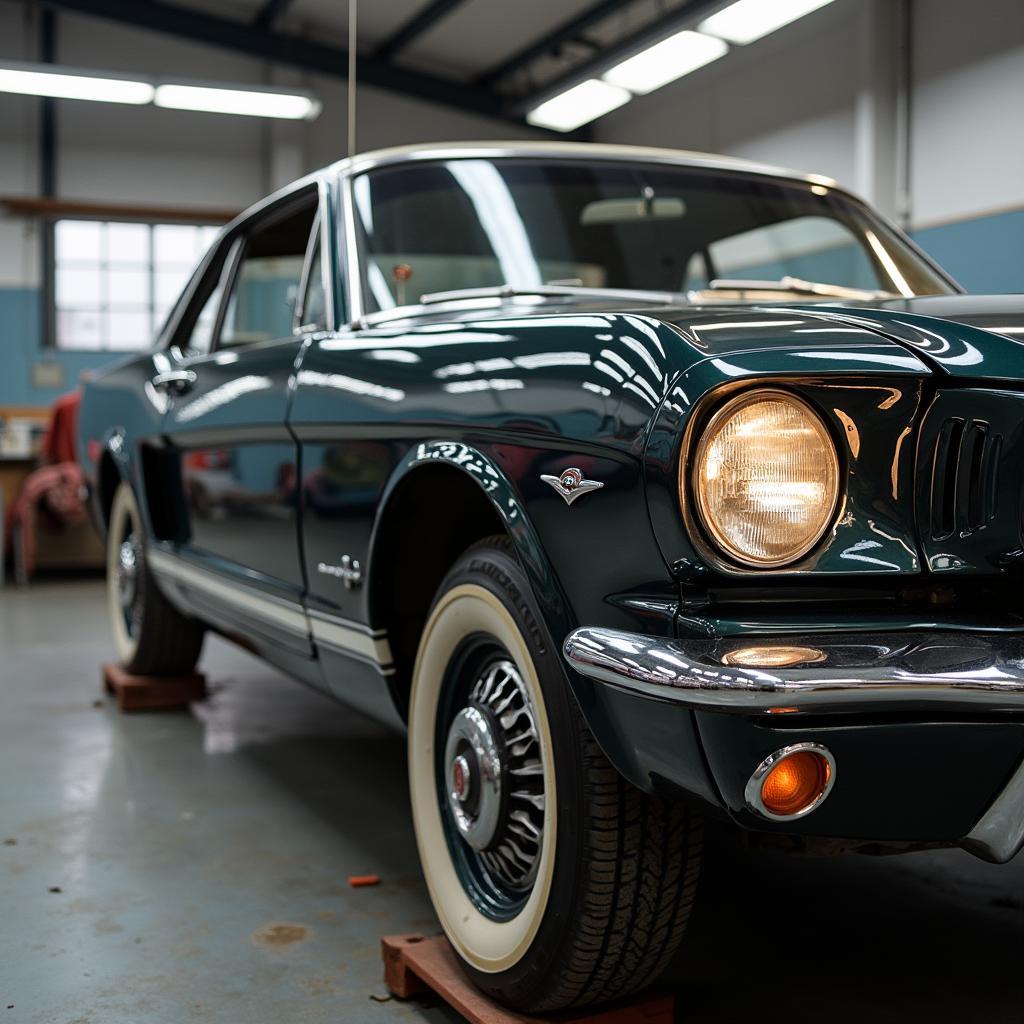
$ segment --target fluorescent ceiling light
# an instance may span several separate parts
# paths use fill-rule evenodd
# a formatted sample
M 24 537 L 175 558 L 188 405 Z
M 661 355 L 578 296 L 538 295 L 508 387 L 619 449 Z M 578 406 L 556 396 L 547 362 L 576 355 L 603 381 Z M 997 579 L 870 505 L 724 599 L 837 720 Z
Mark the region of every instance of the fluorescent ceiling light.
M 298 120 L 315 118 L 320 110 L 320 104 L 309 94 L 266 90 L 227 88 L 204 85 L 195 85 L 167 83 L 156 86 L 155 104 L 161 107 L 197 111 Z
M 0 68 L 0 92 L 60 98 L 144 105 L 153 101 L 154 87 L 148 82 L 116 77 L 92 75 L 84 72 L 59 70 L 37 70 L 48 66 L 44 65 L 19 65 L 5 61 L 5 66 Z
M 748 44 L 828 4 L 833 0 L 738 0 L 732 5 L 702 21 L 698 26 L 701 31 L 720 37 L 736 44 Z
M 720 39 L 689 30 L 683 30 L 656 44 L 612 68 L 603 77 L 606 82 L 638 94 L 647 94 L 723 56 L 728 50 L 727 44 Z
M 526 118 L 528 123 L 564 132 L 571 131 L 621 106 L 630 100 L 631 94 L 625 90 L 596 79 L 590 79 L 548 100 L 529 112 Z
M 145 76 L 62 67 L 49 64 L 0 60 L 0 92 L 68 99 L 143 105 L 154 103 L 162 107 L 276 118 L 313 120 L 322 107 L 314 95 L 304 91 L 222 85 L 209 82 L 157 82 Z

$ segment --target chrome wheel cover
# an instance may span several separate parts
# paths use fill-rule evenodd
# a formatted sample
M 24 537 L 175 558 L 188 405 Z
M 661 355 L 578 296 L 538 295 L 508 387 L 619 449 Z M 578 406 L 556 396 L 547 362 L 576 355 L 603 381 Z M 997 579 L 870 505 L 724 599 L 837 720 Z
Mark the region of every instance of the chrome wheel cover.
M 496 889 L 514 900 L 528 893 L 535 879 L 543 843 L 545 794 L 544 787 L 544 760 L 537 729 L 536 713 L 526 687 L 514 663 L 505 657 L 487 662 L 469 692 L 467 705 L 455 714 L 448 731 L 444 755 L 444 790 L 453 823 L 470 859 L 478 861 Z

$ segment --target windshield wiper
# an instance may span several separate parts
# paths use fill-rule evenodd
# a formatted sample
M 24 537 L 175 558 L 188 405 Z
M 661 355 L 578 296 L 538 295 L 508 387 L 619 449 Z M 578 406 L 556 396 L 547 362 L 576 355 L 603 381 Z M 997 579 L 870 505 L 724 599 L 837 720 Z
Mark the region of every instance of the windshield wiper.
M 564 285 L 545 285 L 529 286 L 497 285 L 477 288 L 467 288 L 424 294 L 419 301 L 423 306 L 449 302 L 475 299 L 528 297 L 585 298 L 604 298 L 655 303 L 659 304 L 677 302 L 683 298 L 680 294 L 663 291 L 649 291 L 630 289 L 611 289 Z
M 895 297 L 893 293 L 880 290 L 868 290 L 818 282 L 813 282 L 785 275 L 779 280 L 717 279 L 710 281 L 705 289 L 698 289 L 690 293 L 691 297 L 696 294 L 727 292 L 745 293 L 756 292 L 785 293 L 833 298 L 869 301 Z

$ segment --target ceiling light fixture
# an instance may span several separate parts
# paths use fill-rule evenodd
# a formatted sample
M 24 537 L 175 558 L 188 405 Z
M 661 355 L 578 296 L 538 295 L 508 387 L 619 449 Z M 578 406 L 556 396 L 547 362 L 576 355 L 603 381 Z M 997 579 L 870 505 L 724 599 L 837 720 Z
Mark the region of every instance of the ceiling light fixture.
M 526 119 L 530 124 L 563 132 L 571 131 L 623 105 L 631 99 L 631 94 L 626 90 L 597 79 L 589 79 L 549 99 L 527 113 Z
M 50 65 L 5 62 L 0 69 L 0 92 L 47 97 L 140 105 L 152 103 L 155 87 L 149 82 L 113 74 L 98 74 L 84 70 L 57 68 Z
M 731 5 L 702 21 L 698 27 L 700 31 L 716 36 L 738 45 L 748 44 L 767 35 L 832 2 L 832 0 L 739 0 Z
M 49 64 L 2 61 L 0 65 L 0 93 L 140 105 L 154 104 L 160 107 L 261 117 L 312 121 L 320 112 L 322 106 L 316 97 L 306 91 L 221 84 L 209 82 L 159 81 L 144 76 L 62 67 Z
M 228 88 L 204 84 L 165 83 L 157 85 L 154 102 L 159 107 L 194 111 L 297 120 L 312 120 L 320 113 L 320 103 L 308 93 L 250 88 Z
M 718 38 L 690 30 L 683 30 L 669 37 L 617 65 L 604 74 L 604 81 L 639 95 L 647 94 L 720 58 L 729 50 L 727 44 Z

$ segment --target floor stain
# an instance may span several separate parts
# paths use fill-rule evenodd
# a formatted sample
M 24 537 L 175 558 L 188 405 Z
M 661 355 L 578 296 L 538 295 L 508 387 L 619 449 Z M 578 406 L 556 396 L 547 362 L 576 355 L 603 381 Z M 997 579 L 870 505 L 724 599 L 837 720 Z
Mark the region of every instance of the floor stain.
M 285 922 L 267 924 L 252 934 L 251 941 L 258 947 L 277 950 L 289 948 L 311 937 L 312 929 L 305 925 Z

